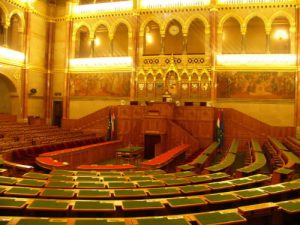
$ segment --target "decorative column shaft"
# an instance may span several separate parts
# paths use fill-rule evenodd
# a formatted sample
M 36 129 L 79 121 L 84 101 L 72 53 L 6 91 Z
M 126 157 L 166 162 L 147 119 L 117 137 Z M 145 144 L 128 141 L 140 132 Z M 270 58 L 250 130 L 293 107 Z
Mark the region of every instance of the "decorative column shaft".
M 65 73 L 64 86 L 63 105 L 63 119 L 69 119 L 70 103 L 70 77 L 69 64 L 69 60 L 71 55 L 72 43 L 72 38 L 73 22 L 70 18 L 67 22 L 66 27 L 66 39 L 65 58 L 66 56 L 65 65 Z
M 300 97 L 300 43 L 300 9 L 298 5 L 297 6 L 295 19 L 296 23 L 296 43 L 297 69 L 295 81 L 295 105 L 295 118 L 296 136 L 298 138 L 300 138 L 300 101 L 299 103 Z
M 46 76 L 45 89 L 45 116 L 46 122 L 47 124 L 51 124 L 52 110 L 52 106 L 53 96 L 52 91 L 53 93 L 53 75 L 52 71 L 53 63 L 53 54 L 54 44 L 55 26 L 55 22 L 53 21 L 49 21 L 48 24 L 48 28 L 47 43 L 48 45 L 46 51 L 46 55 L 47 57 L 45 62 L 45 66 L 47 70 Z
M 211 59 L 211 65 L 212 69 L 211 74 L 212 79 L 211 98 L 212 102 L 214 102 L 216 101 L 217 85 L 216 64 L 217 46 L 218 42 L 217 37 L 217 33 L 218 15 L 218 11 L 216 8 L 212 8 L 210 12 L 210 22 L 211 26 L 210 35 L 210 39 Z
M 21 99 L 21 107 L 22 111 L 21 118 L 23 122 L 27 122 L 28 118 L 28 80 L 30 56 L 30 42 L 31 22 L 31 12 L 28 10 L 26 10 L 24 15 L 25 19 L 25 24 L 24 43 L 24 54 L 25 52 L 24 67 L 22 68 L 21 77 L 22 88 Z

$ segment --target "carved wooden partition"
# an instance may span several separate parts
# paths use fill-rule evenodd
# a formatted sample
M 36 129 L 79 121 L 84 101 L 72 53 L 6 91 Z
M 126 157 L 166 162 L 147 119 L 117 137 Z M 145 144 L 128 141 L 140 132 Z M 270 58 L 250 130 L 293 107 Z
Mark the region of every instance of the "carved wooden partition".
M 117 138 L 122 141 L 125 146 L 130 144 L 138 146 L 144 146 L 145 138 L 145 134 L 160 135 L 160 143 L 155 144 L 155 154 L 161 154 L 166 150 L 183 143 L 191 144 L 191 152 L 207 147 L 215 139 L 216 117 L 217 108 L 201 106 L 180 106 L 178 107 L 171 103 L 155 102 L 145 106 L 135 105 L 131 106 L 129 105 L 108 107 L 100 110 L 77 121 L 73 120 L 65 121 L 66 128 L 87 129 L 91 127 L 98 127 L 105 136 L 107 132 L 109 110 L 113 111 L 116 117 L 116 130 Z M 260 121 L 233 109 L 218 109 L 223 111 L 224 133 L 224 149 L 230 144 L 234 137 L 240 140 L 241 149 L 245 148 L 247 142 L 252 138 L 256 138 L 262 145 L 268 136 L 273 136 L 280 139 L 287 136 L 295 136 L 295 127 L 274 127 Z
M 247 141 L 248 141 L 252 138 L 257 139 L 261 144 L 267 140 L 267 136 L 272 136 L 281 139 L 287 136 L 295 136 L 296 131 L 295 127 L 278 127 L 269 125 L 236 110 L 227 108 L 223 108 L 224 128 L 224 144 L 225 146 L 229 144 L 234 137 L 240 140 L 240 144 L 242 147 L 246 147 L 245 145 Z

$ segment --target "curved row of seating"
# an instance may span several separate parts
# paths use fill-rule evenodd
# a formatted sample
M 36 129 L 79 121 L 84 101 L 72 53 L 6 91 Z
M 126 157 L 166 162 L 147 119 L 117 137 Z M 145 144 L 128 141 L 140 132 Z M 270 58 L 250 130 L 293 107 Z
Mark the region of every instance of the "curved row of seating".
M 265 156 L 260 145 L 257 140 L 251 139 L 250 146 L 251 151 L 251 155 L 253 155 L 254 160 L 250 165 L 237 169 L 237 173 L 239 173 L 238 177 L 239 176 L 242 176 L 256 172 L 263 168 L 265 166 L 266 166 L 267 161 Z
M 49 199 L 33 198 L 0 197 L 0 216 L 3 212 L 6 215 L 12 214 L 11 210 L 18 211 L 26 214 L 33 211 L 56 211 L 63 212 L 62 216 L 70 216 L 70 213 L 81 212 L 90 213 L 101 212 L 105 213 L 112 212 L 111 217 L 115 217 L 124 216 L 128 212 L 133 214 L 127 214 L 126 215 L 141 216 L 147 216 L 148 211 L 154 211 L 160 215 L 180 214 L 186 212 L 186 210 L 200 212 L 218 209 L 234 207 L 238 207 L 251 204 L 253 201 L 261 203 L 275 199 L 283 200 L 282 198 L 287 199 L 299 197 L 300 183 L 300 179 L 289 182 L 257 188 L 246 189 L 212 194 L 208 194 L 193 196 L 167 198 L 159 199 L 161 198 L 137 200 L 96 200 L 92 199 L 86 200 L 70 200 L 53 198 Z M 98 217 L 102 215 L 94 214 Z M 6 212 L 7 208 L 10 212 Z M 171 209 L 177 209 L 174 211 Z
M 215 192 L 253 187 L 257 186 L 270 180 L 269 176 L 256 174 L 248 177 L 207 183 L 195 185 L 190 185 L 166 187 L 147 187 L 149 188 L 142 187 L 138 189 L 133 188 L 127 185 L 122 187 L 119 182 L 111 184 L 118 184 L 116 185 L 112 185 L 113 189 L 104 189 L 103 186 L 99 187 L 94 185 L 91 183 L 87 184 L 88 188 L 82 188 L 72 189 L 63 187 L 51 186 L 47 186 L 43 188 L 20 186 L 24 183 L 19 183 L 14 186 L 14 184 L 0 185 L 0 194 L 7 196 L 11 196 L 42 197 L 49 198 L 53 197 L 60 198 L 109 198 L 115 199 L 122 198 L 152 198 L 168 196 L 191 195 L 202 193 L 211 193 Z
M 203 225 L 216 224 L 251 224 L 256 221 L 276 221 L 276 224 L 296 224 L 291 222 L 296 217 L 292 215 L 298 215 L 300 211 L 300 199 L 296 199 L 292 201 L 270 202 L 245 206 L 241 206 L 230 210 L 218 210 L 207 212 L 184 214 L 186 215 L 163 216 L 159 216 L 148 218 L 142 217 L 120 218 L 50 218 L 28 217 L 0 217 L 1 224 L 6 225 L 27 225 L 31 224 L 40 225 L 128 225 L 132 224 L 139 225 L 154 225 L 158 224 L 171 225 L 186 225 L 199 224 Z
M 218 142 L 214 142 L 211 144 L 206 148 L 192 161 L 183 165 L 177 166 L 177 170 L 184 171 L 192 170 L 201 171 L 209 162 L 214 156 L 216 151 L 219 146 L 219 144 Z
M 223 160 L 219 163 L 208 167 L 206 167 L 203 169 L 209 173 L 212 172 L 216 172 L 223 171 L 230 168 L 230 166 L 234 163 L 236 156 L 236 154 L 238 150 L 239 145 L 239 141 L 237 139 L 233 139 L 233 140 L 229 149 L 226 155 Z

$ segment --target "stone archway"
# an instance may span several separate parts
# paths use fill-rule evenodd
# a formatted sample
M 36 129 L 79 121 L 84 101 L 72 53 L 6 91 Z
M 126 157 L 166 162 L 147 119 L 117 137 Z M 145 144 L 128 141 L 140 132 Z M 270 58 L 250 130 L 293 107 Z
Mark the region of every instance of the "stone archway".
M 15 104 L 17 94 L 17 90 L 15 86 L 7 77 L 0 73 L 0 113 L 9 114 L 15 114 L 14 106 Z

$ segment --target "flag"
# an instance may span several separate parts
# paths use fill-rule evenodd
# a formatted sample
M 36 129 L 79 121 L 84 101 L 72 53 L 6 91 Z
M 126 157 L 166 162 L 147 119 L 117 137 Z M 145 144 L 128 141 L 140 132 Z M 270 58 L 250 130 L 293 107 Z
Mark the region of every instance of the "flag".
M 111 119 L 112 115 L 111 114 L 111 110 L 109 110 L 108 120 L 107 135 L 106 140 L 109 141 L 112 139 L 112 135 L 111 137 L 112 131 L 112 126 Z
M 222 146 L 223 145 L 224 129 L 223 120 L 223 116 L 221 111 L 218 111 L 216 125 L 216 140 L 219 144 L 219 146 Z
M 111 116 L 111 140 L 114 140 L 115 138 L 115 127 L 116 123 L 115 122 L 116 118 L 114 112 L 113 112 Z

